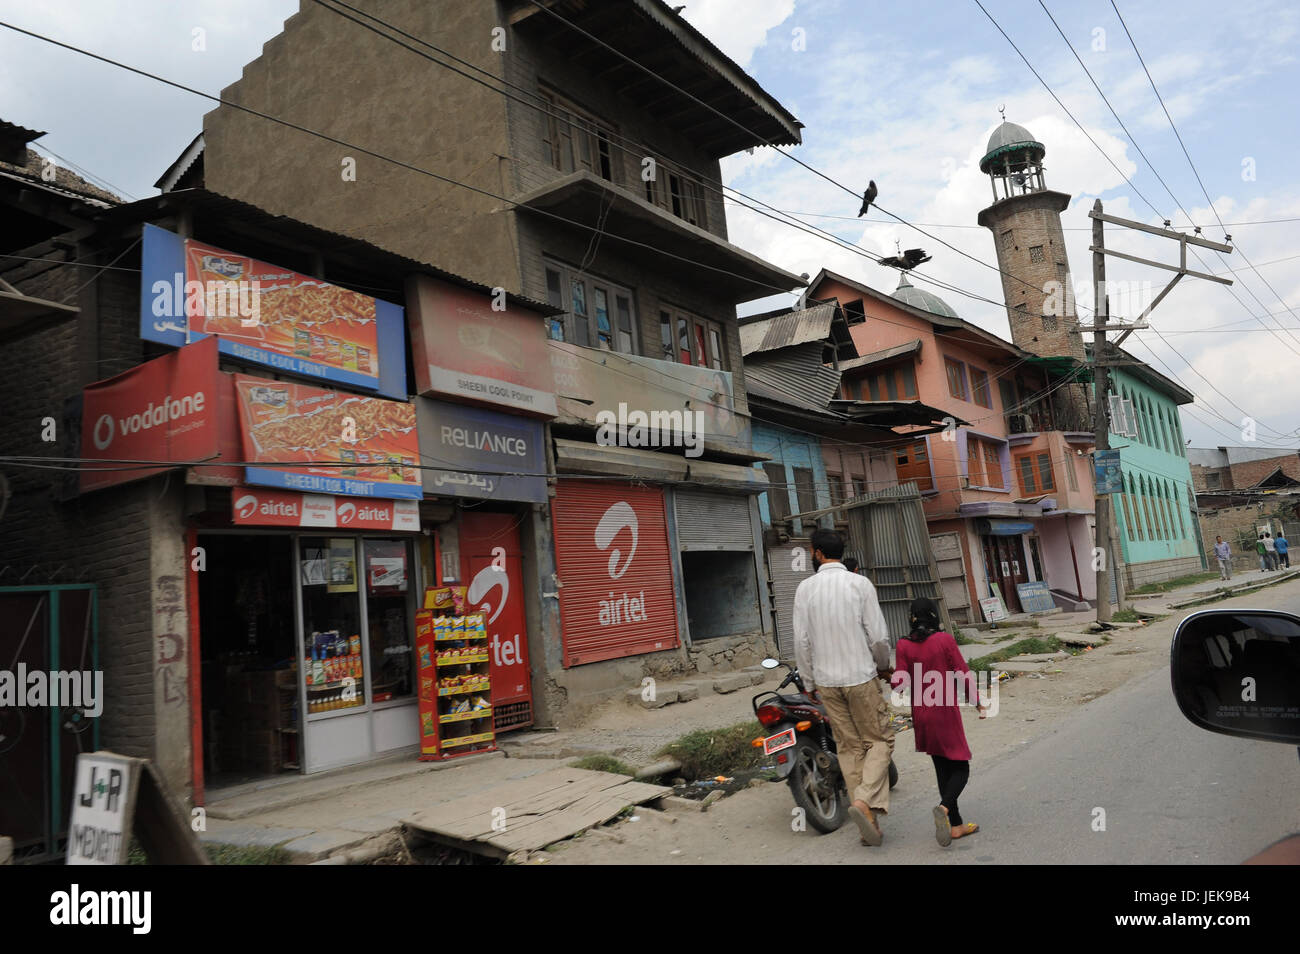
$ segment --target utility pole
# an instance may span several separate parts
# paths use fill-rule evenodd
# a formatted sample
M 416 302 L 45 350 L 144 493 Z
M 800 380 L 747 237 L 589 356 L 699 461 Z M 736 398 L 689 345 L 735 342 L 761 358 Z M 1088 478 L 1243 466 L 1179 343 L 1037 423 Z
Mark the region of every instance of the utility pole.
M 1185 274 L 1231 286 L 1232 281 L 1211 274 L 1189 270 L 1186 266 L 1188 244 L 1228 253 L 1233 251 L 1231 245 L 1212 242 L 1197 235 L 1189 236 L 1166 227 L 1160 228 L 1104 214 L 1101 200 L 1097 199 L 1090 214 L 1092 227 L 1093 278 L 1095 291 L 1095 313 L 1093 355 L 1095 399 L 1096 406 L 1094 439 L 1096 452 L 1109 450 L 1109 367 L 1143 363 L 1124 359 L 1117 347 L 1135 330 L 1150 327 L 1143 322 Z M 1109 304 L 1105 276 L 1105 255 L 1176 272 L 1176 274 L 1133 323 L 1109 324 Z M 1097 494 L 1095 498 L 1096 541 L 1103 549 L 1103 558 L 1098 564 L 1096 581 L 1098 622 L 1105 623 L 1111 619 L 1110 591 L 1118 539 L 1110 494 Z M 1177 241 L 1180 246 L 1180 265 L 1172 266 L 1104 248 L 1104 223 L 1114 224 Z M 1113 345 L 1106 340 L 1107 331 L 1123 331 Z

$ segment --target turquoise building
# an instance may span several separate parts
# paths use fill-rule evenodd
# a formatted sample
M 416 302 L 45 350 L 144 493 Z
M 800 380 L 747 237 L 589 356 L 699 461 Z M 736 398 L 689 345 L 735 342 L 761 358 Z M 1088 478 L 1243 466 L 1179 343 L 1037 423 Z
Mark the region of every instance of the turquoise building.
M 1120 451 L 1124 493 L 1111 496 L 1122 555 L 1124 579 L 1127 589 L 1199 572 L 1206 567 L 1206 558 L 1201 551 L 1196 501 L 1178 407 L 1194 402 L 1194 395 L 1144 364 L 1110 368 L 1110 393 L 1124 400 L 1125 415 L 1111 417 L 1110 448 Z M 1126 359 L 1137 360 L 1121 351 Z
M 758 497 L 761 517 L 764 526 L 772 526 L 773 509 L 779 521 L 790 514 L 826 508 L 832 506 L 828 477 L 819 436 L 755 419 L 752 426 L 753 451 L 770 456 L 772 461 L 752 465 L 766 473 L 772 488 Z M 819 525 L 831 527 L 831 517 L 828 513 L 818 521 L 795 521 L 795 532 L 801 535 L 809 533 Z

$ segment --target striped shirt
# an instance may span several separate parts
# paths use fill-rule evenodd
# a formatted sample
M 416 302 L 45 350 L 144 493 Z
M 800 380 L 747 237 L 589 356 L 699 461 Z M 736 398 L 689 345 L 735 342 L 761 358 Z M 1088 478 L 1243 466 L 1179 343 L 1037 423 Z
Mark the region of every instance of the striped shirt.
M 891 649 L 887 625 L 880 608 L 873 584 L 864 576 L 850 572 L 839 562 L 825 562 L 814 575 L 802 581 L 796 591 L 793 610 L 793 627 L 795 662 L 808 688 L 819 686 L 845 687 L 863 684 L 877 677 L 879 669 L 891 668 Z

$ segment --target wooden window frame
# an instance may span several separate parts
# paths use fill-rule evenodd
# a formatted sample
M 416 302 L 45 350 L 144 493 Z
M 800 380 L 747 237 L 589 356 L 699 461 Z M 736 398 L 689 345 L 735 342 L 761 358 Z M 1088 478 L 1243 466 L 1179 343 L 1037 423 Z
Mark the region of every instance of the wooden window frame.
M 617 136 L 617 128 L 551 90 L 543 89 L 539 95 L 545 103 L 543 148 L 550 165 L 561 172 L 568 174 L 585 168 L 599 178 L 616 183 L 620 181 L 619 163 L 615 161 L 613 141 Z
M 972 365 L 969 367 L 972 401 L 979 406 L 989 409 L 993 409 L 993 398 L 989 373 L 985 370 Z M 985 400 L 980 400 L 981 389 Z
M 703 178 L 679 165 L 654 155 L 647 148 L 646 155 L 654 160 L 655 180 L 644 180 L 645 196 L 648 202 L 693 225 L 708 230 L 708 219 L 706 189 Z
M 945 366 L 945 375 L 950 396 L 956 400 L 960 400 L 970 403 L 970 393 L 966 364 L 953 358 L 945 356 L 944 360 Z M 952 373 L 954 368 L 960 376 L 961 394 L 953 393 L 953 380 Z
M 551 275 L 558 275 L 561 300 L 557 307 L 566 308 L 566 313 L 562 318 L 563 337 L 559 339 L 595 349 L 634 355 L 640 353 L 636 297 L 631 289 L 589 273 L 581 273 L 557 261 L 544 258 L 544 268 L 547 280 L 548 300 L 552 298 Z M 603 344 L 595 303 L 598 298 L 597 292 L 603 293 L 610 330 L 608 348 Z M 574 287 L 581 286 L 586 315 L 578 312 L 575 306 Z M 628 323 L 625 329 L 620 321 L 619 298 L 625 299 L 628 307 Z M 552 338 L 556 321 L 551 320 Z
M 672 351 L 663 355 L 663 359 L 698 367 L 704 367 L 719 371 L 727 372 L 732 369 L 727 355 L 726 328 L 721 322 L 699 316 L 671 305 L 661 304 L 660 311 L 661 341 L 664 316 L 669 316 L 672 338 Z M 686 361 L 682 357 L 681 338 L 684 326 L 688 346 Z M 698 350 L 702 340 L 704 347 L 704 364 L 699 363 Z
M 895 471 L 899 484 L 914 480 L 922 493 L 932 492 L 935 488 L 934 476 L 931 472 L 927 440 L 923 438 L 906 445 L 897 446 L 893 450 Z M 924 463 L 924 475 L 905 473 L 904 468 L 911 471 L 917 468 Z
M 1028 497 L 1055 492 L 1057 486 L 1053 470 L 1050 454 L 1039 451 L 1032 451 L 1013 456 L 1013 467 L 1023 496 Z M 1031 486 L 1026 486 L 1024 466 L 1027 461 L 1029 465 Z M 1046 479 L 1044 479 L 1043 467 L 1046 463 Z
M 815 472 L 812 467 L 806 467 L 792 466 L 793 480 L 799 512 L 806 513 L 820 509 L 816 491 Z M 802 520 L 809 520 L 812 518 L 798 518 Z

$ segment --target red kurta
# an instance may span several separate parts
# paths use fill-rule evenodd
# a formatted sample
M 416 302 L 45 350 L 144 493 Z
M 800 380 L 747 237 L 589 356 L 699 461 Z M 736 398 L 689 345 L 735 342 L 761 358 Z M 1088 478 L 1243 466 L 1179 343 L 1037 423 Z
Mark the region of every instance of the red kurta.
M 893 687 L 907 686 L 910 691 L 913 726 L 917 751 L 954 760 L 967 761 L 971 758 L 958 705 L 959 701 L 978 702 L 977 682 L 949 632 L 939 631 L 918 643 L 906 638 L 900 639 L 896 649 L 896 670 L 892 680 Z

